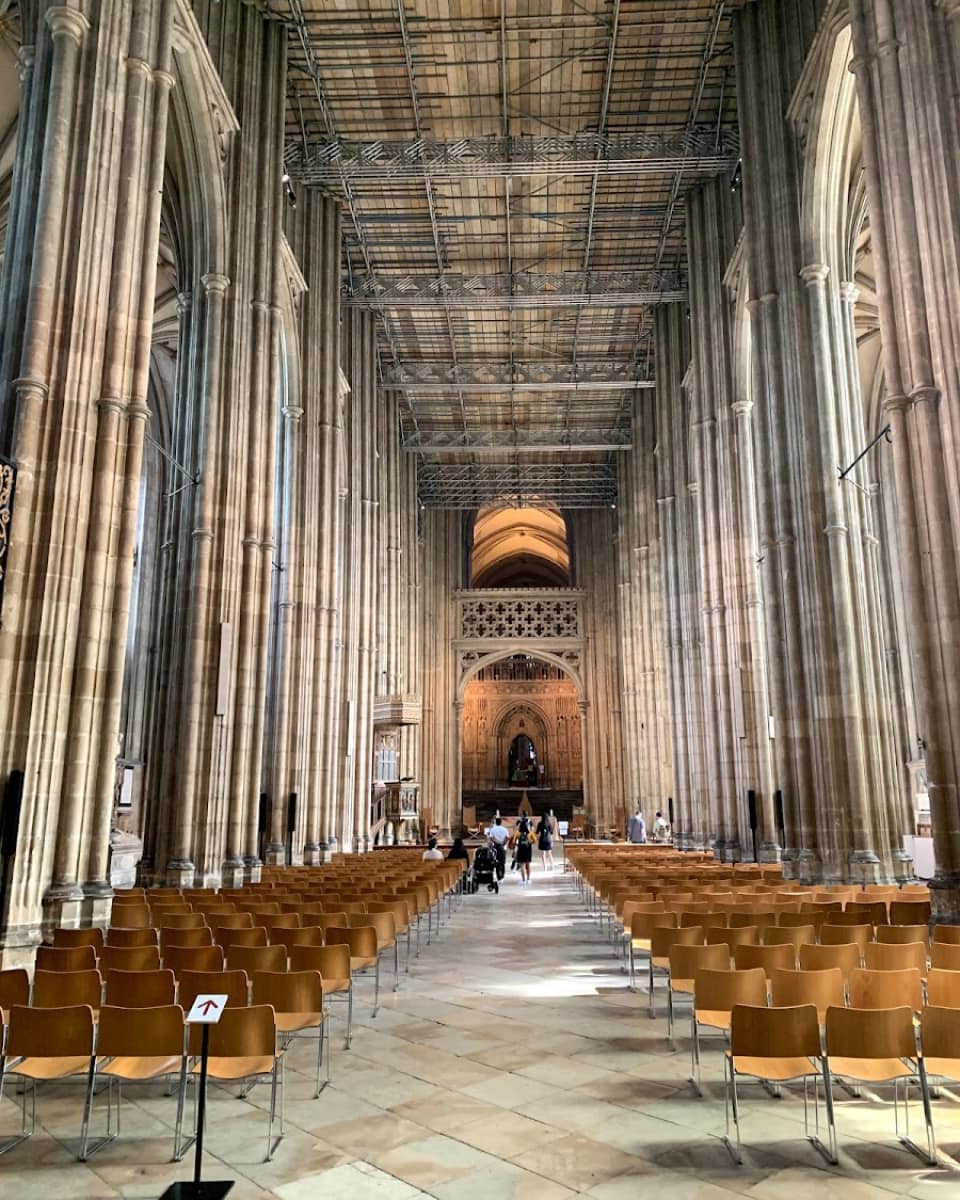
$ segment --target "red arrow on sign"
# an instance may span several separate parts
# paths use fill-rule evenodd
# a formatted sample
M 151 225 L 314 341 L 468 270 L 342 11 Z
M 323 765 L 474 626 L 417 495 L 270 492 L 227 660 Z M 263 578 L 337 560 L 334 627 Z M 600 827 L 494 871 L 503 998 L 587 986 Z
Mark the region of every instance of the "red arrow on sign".
M 199 1007 L 204 1015 L 209 1015 L 210 1009 L 216 1010 L 218 1007 L 217 1003 L 213 999 L 203 1002 Z

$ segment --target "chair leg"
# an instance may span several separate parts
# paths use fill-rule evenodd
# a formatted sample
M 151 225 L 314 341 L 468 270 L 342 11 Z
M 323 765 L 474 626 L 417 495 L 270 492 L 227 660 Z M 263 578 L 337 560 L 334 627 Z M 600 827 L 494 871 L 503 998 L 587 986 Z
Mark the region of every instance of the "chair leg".
M 376 958 L 375 971 L 375 980 L 374 1003 L 372 1017 L 376 1018 L 379 1008 L 380 972 L 380 956 L 379 951 Z
M 351 1046 L 352 1036 L 353 1012 L 353 980 L 351 974 L 350 984 L 347 990 L 347 999 L 348 1009 L 347 1022 L 346 1049 L 349 1050 Z
M 725 1061 L 725 1135 L 723 1139 L 726 1148 L 737 1165 L 742 1165 L 743 1161 L 740 1129 L 738 1096 L 736 1086 L 736 1072 L 731 1058 L 727 1057 Z M 735 1148 L 730 1138 L 730 1125 L 731 1111 L 736 1134 L 736 1143 Z
M 395 936 L 394 945 L 394 985 L 393 990 L 398 992 L 400 985 L 400 964 L 399 941 Z
M 32 1097 L 31 1112 L 31 1119 L 28 1125 L 27 1114 L 27 1099 L 28 1081 L 24 1079 L 21 1094 L 21 1132 L 7 1139 L 0 1147 L 0 1156 L 26 1140 L 34 1133 L 36 1126 L 36 1081 L 33 1081 L 30 1089 Z M 4 1077 L 4 1059 L 0 1059 L 0 1099 L 2 1099 L 2 1084 Z
M 117 1119 L 117 1131 L 112 1128 L 112 1107 L 114 1079 L 108 1077 L 106 1090 L 107 1108 L 107 1126 L 105 1135 L 91 1145 L 89 1141 L 89 1129 L 92 1112 L 96 1074 L 96 1060 L 92 1057 L 90 1062 L 81 1129 L 81 1145 L 78 1160 L 85 1161 L 102 1148 L 115 1140 L 119 1131 L 119 1111 Z M 119 1109 L 120 1098 L 118 1093 L 117 1104 Z M 119 1092 L 119 1079 L 117 1083 Z
M 278 1083 L 278 1075 L 281 1059 L 275 1059 L 274 1066 L 271 1076 L 271 1094 L 268 1121 L 266 1161 L 271 1161 L 274 1147 L 273 1136 L 273 1126 L 276 1110 Z
M 174 1143 L 174 1161 L 180 1162 L 187 1150 L 193 1142 L 193 1137 L 183 1140 L 183 1124 L 186 1096 L 187 1074 L 187 1061 L 184 1057 L 180 1073 Z

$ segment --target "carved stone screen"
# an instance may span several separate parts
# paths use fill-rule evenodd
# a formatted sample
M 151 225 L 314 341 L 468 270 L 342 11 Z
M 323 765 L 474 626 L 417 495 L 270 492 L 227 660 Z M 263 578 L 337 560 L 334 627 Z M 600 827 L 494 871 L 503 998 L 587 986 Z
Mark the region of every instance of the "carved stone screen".
M 515 639 L 550 641 L 557 639 L 577 639 L 581 638 L 579 597 L 568 594 L 556 595 L 540 593 L 534 596 L 505 593 L 501 596 L 489 593 L 476 597 L 461 597 L 460 638 L 475 641 Z

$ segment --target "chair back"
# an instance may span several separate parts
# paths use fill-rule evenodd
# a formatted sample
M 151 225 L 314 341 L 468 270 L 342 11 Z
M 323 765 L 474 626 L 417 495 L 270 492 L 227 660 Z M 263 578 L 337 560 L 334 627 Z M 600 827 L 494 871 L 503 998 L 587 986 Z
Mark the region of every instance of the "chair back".
M 15 1006 L 10 1009 L 6 1053 L 9 1058 L 58 1058 L 93 1057 L 95 1027 L 93 1007 L 88 1005 L 65 1005 L 61 1006 L 27 1007 Z
M 843 915 L 855 922 L 858 916 L 861 923 L 869 923 L 874 926 L 886 925 L 888 921 L 888 912 L 886 900 L 875 900 L 866 902 L 856 901 L 848 904 Z M 832 920 L 831 923 L 847 923 L 843 921 L 836 922 Z
M 694 983 L 694 1008 L 698 1011 L 720 1012 L 729 1013 L 736 1004 L 765 1006 L 767 1002 L 767 985 L 765 971 L 761 968 L 745 970 L 702 970 L 697 973 Z
M 151 1009 L 173 1005 L 176 998 L 176 979 L 171 969 L 143 970 L 124 970 L 112 968 L 106 971 L 105 1004 L 117 1008 Z
M 100 1010 L 96 1053 L 105 1057 L 170 1058 L 184 1055 L 184 1008 L 172 1003 L 147 1007 L 107 1005 Z
M 675 945 L 686 945 L 691 946 L 704 944 L 704 931 L 702 927 L 698 926 L 679 928 L 675 927 L 657 926 L 652 929 L 650 941 L 651 947 L 650 952 L 652 958 L 663 960 L 668 959 L 670 948 Z
M 276 1026 L 274 1009 L 267 1005 L 257 1005 L 253 1007 L 229 1007 L 225 1009 L 218 1022 L 210 1027 L 209 1048 L 211 1057 L 226 1058 L 249 1058 L 276 1057 Z
M 46 972 L 53 971 L 75 971 L 96 969 L 97 964 L 97 956 L 95 948 L 91 945 L 72 947 L 56 947 L 41 945 L 36 950 L 35 966 L 37 970 Z
M 891 1009 L 908 1006 L 919 1013 L 923 1005 L 922 973 L 916 968 L 896 970 L 873 970 L 857 968 L 850 972 L 848 984 L 850 1007 L 860 1009 Z
M 182 928 L 162 926 L 159 932 L 161 953 L 163 953 L 169 946 L 209 946 L 213 944 L 213 931 L 206 925 Z
M 816 930 L 823 923 L 820 919 L 821 914 L 806 911 L 802 907 L 800 912 L 783 912 L 779 914 L 778 928 L 792 928 L 796 927 L 805 928 L 811 927 Z
M 227 953 L 227 965 L 229 969 L 244 970 L 250 977 L 254 971 L 285 972 L 287 967 L 287 949 L 285 945 L 251 946 L 232 945 Z
M 214 929 L 214 942 L 222 947 L 227 955 L 233 946 L 267 946 L 269 942 L 267 930 L 262 926 L 242 928 L 230 926 L 226 927 L 219 926 Z
M 859 947 L 862 958 L 864 948 L 873 938 L 873 926 L 869 924 L 837 925 L 826 923 L 820 928 L 820 940 L 822 945 L 832 945 L 855 944 Z
M 674 944 L 670 947 L 668 954 L 670 969 L 671 984 L 681 981 L 693 981 L 701 969 L 730 970 L 730 950 L 725 944 L 695 945 Z
M 37 970 L 34 976 L 32 1004 L 36 1008 L 53 1008 L 87 1006 L 94 1010 L 99 1009 L 101 1003 L 102 979 L 99 970 L 88 970 L 58 971 Z
M 931 969 L 927 976 L 927 1004 L 941 1008 L 960 1009 L 960 970 L 945 969 Z M 960 1057 L 960 1040 L 955 1045 L 954 1057 Z
M 181 971 L 178 977 L 179 987 L 178 999 L 185 1012 L 189 1012 L 197 996 L 203 994 L 226 994 L 226 1007 L 245 1007 L 248 1002 L 248 979 L 244 970 L 194 971 Z
M 110 919 L 113 927 L 130 929 L 151 927 L 152 917 L 149 907 L 144 903 L 130 903 L 118 904 L 115 899 L 111 907 Z
M 931 917 L 931 904 L 929 900 L 908 899 L 910 900 L 891 900 L 889 916 L 890 924 L 927 924 Z
M 931 965 L 938 969 L 945 970 L 960 971 L 960 944 L 955 944 L 944 942 L 933 942 L 930 948 Z
M 705 928 L 705 939 L 708 944 L 727 944 L 732 955 L 737 946 L 758 945 L 760 938 L 760 929 L 754 925 L 748 925 L 735 928 L 723 926 L 719 927 L 715 926 Z
M 345 927 L 348 922 L 348 913 L 341 911 L 323 911 L 311 909 L 302 914 L 303 927 L 318 928 L 325 931 L 328 927 Z
M 933 935 L 933 939 L 934 943 L 950 944 L 960 945 L 960 925 L 948 925 L 938 924 L 934 926 Z
M 860 967 L 862 959 L 861 947 L 852 942 L 847 944 L 831 945 L 803 944 L 799 949 L 798 956 L 800 968 L 804 970 L 820 970 L 836 967 L 842 971 L 845 981 L 853 969 Z
M 777 915 L 774 911 L 762 910 L 751 910 L 731 913 L 729 917 L 729 925 L 733 928 L 747 927 L 754 926 L 760 929 L 777 924 Z
M 101 952 L 99 965 L 102 972 L 114 969 L 129 971 L 148 971 L 160 969 L 160 952 L 156 945 L 133 947 L 119 947 L 106 945 Z
M 161 918 L 159 922 L 161 928 L 182 930 L 191 929 L 201 929 L 206 927 L 206 920 L 203 912 L 187 913 L 170 912 L 161 914 Z
M 739 970 L 762 968 L 769 979 L 774 969 L 791 969 L 796 966 L 797 954 L 795 947 L 789 943 L 780 945 L 737 945 L 733 952 L 735 968 Z
M 954 1005 L 944 1006 L 932 1003 L 922 1011 L 920 1022 L 920 1039 L 925 1059 L 943 1059 L 956 1061 L 960 1056 L 960 1006 Z
M 930 933 L 928 925 L 884 925 L 878 927 L 876 931 L 877 942 L 885 944 L 907 944 L 917 942 L 923 942 L 926 946 L 930 940 Z
M 927 945 L 923 942 L 901 943 L 889 943 L 873 942 L 866 945 L 864 952 L 864 966 L 869 969 L 886 971 L 916 968 L 925 976 L 927 972 Z
M 29 1004 L 30 988 L 30 982 L 28 972 L 23 968 L 11 968 L 0 971 L 0 1010 L 8 1010 L 15 1006 L 25 1006 Z
M 217 945 L 195 946 L 180 946 L 175 944 L 166 946 L 163 956 L 163 965 L 173 970 L 178 979 L 185 972 L 217 972 L 223 970 L 225 959 L 223 949 Z
M 915 1058 L 917 1051 L 912 1007 L 907 1006 L 877 1009 L 846 1008 L 837 1006 L 829 1008 L 826 1015 L 826 1051 L 828 1056 L 849 1059 L 880 1059 Z
M 802 944 L 816 942 L 816 929 L 812 924 L 793 926 L 768 926 L 763 931 L 763 943 L 768 946 L 791 945 L 797 953 Z
M 763 1005 L 735 1004 L 731 1011 L 730 1034 L 730 1051 L 733 1057 L 742 1057 L 785 1060 L 803 1058 L 819 1059 L 821 1050 L 819 1017 L 816 1006 L 811 1004 L 770 1008 Z
M 276 1013 L 323 1014 L 323 989 L 321 975 L 313 969 L 293 972 L 282 972 L 256 971 L 252 978 L 252 1004 L 257 1005 L 270 1005 Z
M 217 931 L 229 929 L 248 929 L 254 926 L 253 916 L 249 913 L 225 912 L 218 912 L 208 909 L 203 912 L 207 918 L 207 922 L 215 931 L 215 941 Z
M 319 972 L 327 990 L 335 990 L 335 985 L 340 984 L 339 990 L 350 985 L 351 975 L 350 948 L 346 943 L 322 947 L 309 945 L 293 945 L 290 951 L 290 972 L 299 972 L 309 970 Z
M 267 930 L 271 943 L 275 940 L 273 936 L 274 930 L 287 931 L 300 928 L 302 924 L 302 919 L 298 913 L 281 911 L 275 914 L 259 914 L 258 923 Z
M 104 945 L 104 937 L 103 930 L 99 928 L 58 928 L 53 931 L 53 946 L 60 948 L 84 947 L 89 946 L 93 947 L 98 954 Z
M 157 930 L 152 926 L 138 927 L 124 927 L 110 926 L 106 932 L 106 945 L 121 948 L 131 947 L 156 946 L 158 937 Z
M 800 1005 L 813 1005 L 817 1010 L 820 1022 L 825 1020 L 826 1010 L 832 1006 L 843 1006 L 845 1002 L 845 984 L 843 972 L 837 967 L 815 970 L 774 969 L 770 976 L 772 1004 L 777 1007 L 788 1007 Z

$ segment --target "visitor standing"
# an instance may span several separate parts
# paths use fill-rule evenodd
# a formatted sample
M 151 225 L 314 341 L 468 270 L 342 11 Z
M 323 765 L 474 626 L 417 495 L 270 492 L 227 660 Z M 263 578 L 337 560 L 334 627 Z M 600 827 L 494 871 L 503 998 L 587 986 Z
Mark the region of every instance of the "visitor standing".
M 647 842 L 647 838 L 645 822 L 639 807 L 637 807 L 636 811 L 630 818 L 627 829 L 627 837 L 630 842 L 636 844 L 642 844 Z
M 540 851 L 544 870 L 553 870 L 553 815 L 552 811 L 545 816 L 541 817 L 536 830 L 538 851 Z
M 525 816 L 520 819 L 516 832 L 515 851 L 516 862 L 519 870 L 520 882 L 529 884 L 533 850 L 529 820 Z
M 497 863 L 497 879 L 502 881 L 505 873 L 506 859 L 506 844 L 510 836 L 509 832 L 503 824 L 501 816 L 497 816 L 492 826 L 487 829 L 486 834 L 495 852 Z

